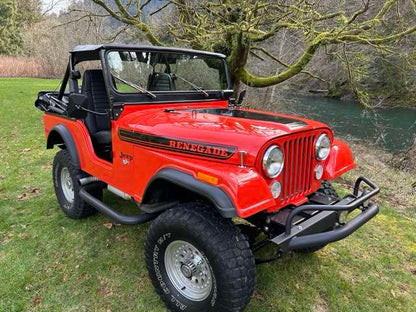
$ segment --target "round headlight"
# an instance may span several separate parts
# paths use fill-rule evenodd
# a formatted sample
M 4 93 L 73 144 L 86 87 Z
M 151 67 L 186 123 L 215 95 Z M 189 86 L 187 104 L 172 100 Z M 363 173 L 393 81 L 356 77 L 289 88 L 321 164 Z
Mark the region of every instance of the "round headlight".
M 273 178 L 277 177 L 281 172 L 283 168 L 284 161 L 284 157 L 283 153 L 279 147 L 275 145 L 271 145 L 266 151 L 263 157 L 262 165 L 263 169 L 263 170 L 268 177 Z
M 330 152 L 331 142 L 329 136 L 326 134 L 322 134 L 318 137 L 315 148 L 316 154 L 316 158 L 319 160 L 324 160 L 328 157 Z

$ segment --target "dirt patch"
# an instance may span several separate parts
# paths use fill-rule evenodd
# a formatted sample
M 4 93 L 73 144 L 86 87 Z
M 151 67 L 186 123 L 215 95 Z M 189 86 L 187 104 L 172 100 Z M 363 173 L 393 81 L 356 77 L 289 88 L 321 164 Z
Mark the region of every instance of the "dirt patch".
M 312 311 L 317 312 L 330 312 L 330 310 L 327 304 L 323 299 L 322 297 L 319 297 L 318 303 L 312 308 Z
M 405 152 L 399 155 L 392 160 L 392 162 L 393 166 L 405 172 L 414 173 L 416 174 L 416 135 L 413 140 L 413 143 L 411 147 Z M 413 185 L 416 190 L 416 176 L 415 178 L 414 185 Z

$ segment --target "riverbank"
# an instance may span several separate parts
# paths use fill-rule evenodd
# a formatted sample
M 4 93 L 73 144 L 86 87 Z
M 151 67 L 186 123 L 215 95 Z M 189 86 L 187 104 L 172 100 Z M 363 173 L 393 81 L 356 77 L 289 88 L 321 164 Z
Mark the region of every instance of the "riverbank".
M 364 145 L 350 142 L 349 145 L 354 155 L 357 164 L 357 168 L 351 172 L 338 179 L 337 182 L 344 186 L 352 186 L 354 181 L 358 175 L 363 175 L 368 177 L 378 184 L 381 188 L 381 192 L 379 196 L 380 200 L 401 214 L 416 221 L 416 172 L 413 168 L 408 170 L 400 170 L 397 166 L 397 162 L 400 161 L 400 156 L 389 153 L 374 147 Z
M 106 216 L 98 214 L 84 220 L 73 220 L 65 217 L 58 206 L 54 193 L 51 176 L 52 159 L 56 150 L 46 150 L 41 112 L 35 109 L 33 104 L 38 91 L 55 89 L 58 80 L 32 79 L 0 79 L 0 268 L 0 311 L 165 311 L 148 278 L 143 256 L 144 237 L 148 225 L 134 226 L 119 226 L 111 223 Z M 335 186 L 342 195 L 350 191 L 353 181 L 360 175 L 366 175 L 380 185 L 381 193 L 377 200 L 381 208 L 379 215 L 347 239 L 330 245 L 313 255 L 290 254 L 274 262 L 257 266 L 258 277 L 254 295 L 246 312 L 304 311 L 386 311 L 413 311 L 416 304 L 416 198 L 411 185 L 414 175 L 399 170 L 390 165 L 391 154 L 353 142 L 352 147 L 359 168 L 337 180 Z M 106 192 L 104 201 L 130 213 L 136 207 Z
M 261 109 L 318 120 L 327 124 L 331 127 L 335 135 L 344 139 L 350 142 L 358 142 L 365 145 L 373 145 L 377 147 L 393 153 L 402 153 L 408 150 L 412 146 L 414 137 L 416 137 L 416 110 L 407 108 L 381 109 L 368 110 L 355 101 L 343 101 L 299 94 L 287 93 L 283 92 L 270 95 L 266 93 L 261 93 L 257 91 L 253 94 L 250 89 L 247 99 L 244 103 L 244 106 Z

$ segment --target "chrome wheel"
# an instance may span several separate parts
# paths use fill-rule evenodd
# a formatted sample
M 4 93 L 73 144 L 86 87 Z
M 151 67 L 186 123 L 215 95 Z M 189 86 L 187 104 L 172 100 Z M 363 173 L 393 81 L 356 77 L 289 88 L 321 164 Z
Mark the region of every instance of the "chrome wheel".
M 67 167 L 63 167 L 61 171 L 61 176 L 60 174 L 61 182 L 61 187 L 66 200 L 71 204 L 74 200 L 74 192 L 72 179 L 70 175 L 69 170 Z
M 186 298 L 193 301 L 202 301 L 210 295 L 212 288 L 212 272 L 208 260 L 196 247 L 189 243 L 181 240 L 175 240 L 168 245 L 165 252 L 164 259 L 166 271 L 169 278 L 174 287 Z

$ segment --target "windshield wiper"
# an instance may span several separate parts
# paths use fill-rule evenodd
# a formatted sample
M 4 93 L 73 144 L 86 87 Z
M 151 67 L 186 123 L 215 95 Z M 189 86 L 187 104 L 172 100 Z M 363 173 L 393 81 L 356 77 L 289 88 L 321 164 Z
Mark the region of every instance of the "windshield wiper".
M 140 92 L 145 94 L 148 95 L 154 99 L 157 97 L 155 94 L 133 83 L 123 79 L 115 73 L 111 72 L 111 73 L 113 76 L 115 78 L 125 84 L 135 89 Z
M 171 74 L 172 77 L 174 78 L 174 77 L 178 78 L 193 87 L 193 89 L 200 92 L 204 94 L 205 97 L 209 97 L 209 94 L 204 90 L 200 87 L 189 81 L 182 77 L 177 75 L 178 74 Z

